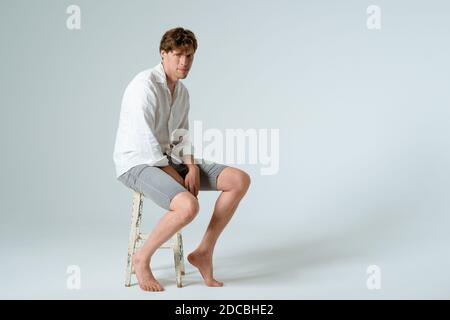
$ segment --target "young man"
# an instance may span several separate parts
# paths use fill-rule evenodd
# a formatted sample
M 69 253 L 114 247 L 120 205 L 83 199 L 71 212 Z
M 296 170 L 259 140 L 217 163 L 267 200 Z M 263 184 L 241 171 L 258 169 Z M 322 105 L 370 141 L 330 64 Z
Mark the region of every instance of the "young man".
M 193 220 L 199 211 L 199 205 L 197 197 L 199 190 L 217 190 L 221 192 L 216 202 L 211 220 L 200 244 L 187 258 L 192 265 L 198 268 L 207 286 L 219 287 L 224 284 L 213 278 L 212 256 L 217 239 L 231 218 L 250 185 L 250 178 L 248 174 L 239 169 L 208 161 L 194 161 L 192 146 L 188 140 L 176 139 L 177 132 L 188 129 L 189 96 L 186 87 L 178 80 L 186 78 L 192 66 L 197 46 L 196 38 L 191 31 L 175 27 L 164 34 L 160 43 L 160 53 L 162 61 L 152 69 L 146 70 L 138 74 L 127 87 L 123 97 L 114 153 L 117 178 L 128 187 L 143 194 L 168 211 L 161 219 L 139 251 L 134 254 L 133 261 L 134 267 L 140 288 L 147 291 L 162 291 L 163 288 L 153 275 L 150 268 L 151 257 L 160 246 L 167 241 L 178 231 Z M 182 151 L 172 152 L 176 149 Z

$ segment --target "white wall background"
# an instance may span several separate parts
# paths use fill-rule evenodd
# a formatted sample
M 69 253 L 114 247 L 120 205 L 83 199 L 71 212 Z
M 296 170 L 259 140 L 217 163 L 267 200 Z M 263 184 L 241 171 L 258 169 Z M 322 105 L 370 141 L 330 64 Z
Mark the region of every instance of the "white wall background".
M 298 299 L 323 298 L 450 298 L 448 245 L 450 168 L 449 43 L 448 2 L 444 1 L 226 1 L 11 1 L 0 1 L 0 89 L 0 139 L 2 144 L 0 246 L 3 258 L 0 267 L 0 298 L 194 298 L 222 299 L 247 298 Z M 280 167 L 277 175 L 262 176 L 258 165 L 236 165 L 252 175 L 252 187 L 217 245 L 215 263 L 215 277 L 225 281 L 225 287 L 213 290 L 203 287 L 199 273 L 190 268 L 184 289 L 176 290 L 169 252 L 158 254 L 151 263 L 167 290 L 159 296 L 141 292 L 137 287 L 123 288 L 132 194 L 115 179 L 112 154 L 123 89 L 136 73 L 159 63 L 158 44 L 164 31 L 177 25 L 194 30 L 200 43 L 191 73 L 184 82 L 191 92 L 191 121 L 202 120 L 205 129 L 280 129 Z M 201 193 L 201 214 L 184 230 L 186 254 L 195 247 L 205 230 L 217 192 Z M 66 267 L 79 264 L 82 276 L 82 290 L 67 290 Z M 66 29 L 67 7 L 73 3 L 81 7 L 81 30 Z M 368 291 L 366 268 L 374 264 L 381 268 L 382 289 Z M 143 227 L 149 231 L 164 211 L 146 200 Z M 381 8 L 381 30 L 368 30 L 366 7 L 374 4 Z

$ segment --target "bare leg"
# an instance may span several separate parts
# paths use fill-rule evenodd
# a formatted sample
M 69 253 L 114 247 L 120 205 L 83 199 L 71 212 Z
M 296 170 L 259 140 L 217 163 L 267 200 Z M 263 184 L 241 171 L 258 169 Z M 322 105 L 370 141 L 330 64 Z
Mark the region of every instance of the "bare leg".
M 151 271 L 150 266 L 151 257 L 159 247 L 171 238 L 174 234 L 191 221 L 197 215 L 199 208 L 197 199 L 189 192 L 183 192 L 176 195 L 172 200 L 170 207 L 171 211 L 168 211 L 161 219 L 144 244 L 133 256 L 133 263 L 140 288 L 146 291 L 162 291 L 163 287 L 159 283 L 154 277 Z
M 187 258 L 190 263 L 198 268 L 207 286 L 212 286 L 216 287 L 224 285 L 213 278 L 213 271 L 212 258 L 215 245 L 219 236 L 232 217 L 241 200 L 249 188 L 250 182 L 250 177 L 244 172 L 236 168 L 226 167 L 218 177 L 217 188 L 222 191 L 215 204 L 213 215 L 202 240 L 196 250 L 189 254 Z

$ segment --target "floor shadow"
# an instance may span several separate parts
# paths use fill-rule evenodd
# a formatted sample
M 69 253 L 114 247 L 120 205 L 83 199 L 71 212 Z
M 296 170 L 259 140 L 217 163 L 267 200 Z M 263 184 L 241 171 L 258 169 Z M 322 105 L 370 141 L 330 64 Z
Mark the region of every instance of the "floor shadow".
M 389 247 L 389 243 L 397 235 L 399 228 L 407 226 L 404 215 L 394 215 L 387 210 L 365 215 L 359 220 L 342 228 L 329 229 L 312 237 L 301 237 L 297 234 L 293 234 L 289 237 L 284 234 L 283 239 L 277 242 L 275 237 L 259 242 L 256 247 L 240 247 L 240 251 L 232 254 L 219 256 L 214 258 L 214 275 L 223 274 L 217 278 L 226 283 L 242 283 L 253 282 L 262 283 L 266 281 L 287 283 L 292 280 L 293 274 L 297 280 L 303 273 L 307 282 L 307 273 L 321 268 L 325 270 L 336 264 L 351 262 L 369 265 L 372 256 Z M 186 269 L 186 275 L 192 275 L 196 274 L 201 277 L 198 270 L 185 261 Z M 169 271 L 175 267 L 171 264 L 158 265 L 152 270 Z M 161 285 L 172 285 L 176 278 L 167 276 L 161 279 Z M 185 286 L 201 284 L 202 280 L 189 279 L 185 282 Z
M 223 272 L 225 276 L 219 279 L 225 282 L 260 282 L 269 280 L 273 282 L 280 281 L 291 281 L 294 274 L 297 279 L 312 270 L 331 268 L 333 264 L 346 263 L 360 263 L 368 266 L 372 261 L 371 257 L 383 251 L 388 250 L 391 244 L 400 240 L 398 236 L 399 229 L 407 226 L 404 217 L 407 213 L 398 215 L 394 218 L 390 212 L 385 211 L 367 215 L 362 219 L 341 229 L 330 230 L 313 238 L 301 238 L 298 234 L 294 234 L 287 240 L 277 242 L 273 239 L 267 239 L 266 243 L 262 242 L 258 247 L 240 251 L 236 253 L 215 258 L 214 263 L 215 274 Z M 288 238 L 284 235 L 284 239 Z

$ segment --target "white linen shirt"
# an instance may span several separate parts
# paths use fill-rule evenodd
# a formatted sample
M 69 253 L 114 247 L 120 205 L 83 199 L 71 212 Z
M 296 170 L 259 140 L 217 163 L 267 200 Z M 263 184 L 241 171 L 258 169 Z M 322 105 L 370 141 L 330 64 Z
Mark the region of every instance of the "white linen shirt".
M 185 86 L 178 80 L 174 91 L 173 102 L 168 86 L 162 63 L 151 69 L 145 70 L 136 75 L 128 85 L 124 93 L 121 106 L 120 116 L 113 155 L 116 171 L 116 177 L 118 177 L 136 165 L 144 164 L 161 167 L 169 165 L 167 155 L 171 155 L 175 162 L 181 163 L 182 159 L 170 153 L 179 140 L 173 138 L 171 133 L 177 129 L 189 130 L 188 116 L 189 108 L 189 95 Z M 189 141 L 184 139 L 183 155 L 193 154 L 193 148 Z

